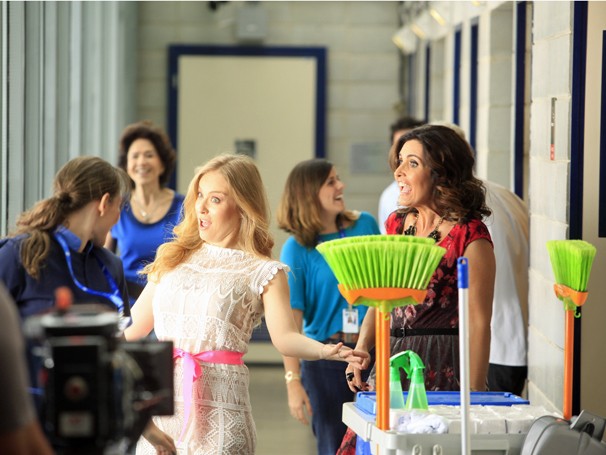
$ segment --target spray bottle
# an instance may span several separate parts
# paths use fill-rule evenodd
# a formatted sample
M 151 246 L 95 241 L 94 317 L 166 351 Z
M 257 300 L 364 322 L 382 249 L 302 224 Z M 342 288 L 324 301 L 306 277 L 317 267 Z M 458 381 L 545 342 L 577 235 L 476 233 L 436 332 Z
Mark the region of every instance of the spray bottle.
M 417 409 L 428 410 L 428 405 L 424 381 L 424 365 L 420 357 L 414 351 L 408 350 L 394 355 L 390 359 L 390 409 L 407 409 L 405 410 Z M 410 382 L 406 403 L 404 403 L 400 379 L 400 368 L 404 369 Z

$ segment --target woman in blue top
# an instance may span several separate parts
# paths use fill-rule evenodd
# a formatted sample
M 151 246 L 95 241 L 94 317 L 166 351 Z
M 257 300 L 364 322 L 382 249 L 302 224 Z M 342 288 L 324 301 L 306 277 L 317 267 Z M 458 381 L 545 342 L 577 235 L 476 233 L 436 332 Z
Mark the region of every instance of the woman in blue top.
M 298 163 L 288 177 L 278 211 L 278 222 L 280 228 L 292 234 L 283 245 L 280 260 L 292 269 L 288 279 L 291 305 L 295 320 L 306 336 L 324 343 L 345 342 L 348 346 L 356 343 L 359 326 L 368 308 L 362 306 L 350 307 L 337 288 L 338 282 L 328 265 L 315 247 L 318 243 L 344 237 L 379 234 L 377 222 L 369 213 L 346 210 L 343 194 L 345 185 L 340 181 L 334 166 L 326 159 L 313 159 Z M 316 437 L 318 454 L 335 454 L 341 442 L 347 428 L 342 422 L 342 403 L 353 401 L 354 396 L 344 379 L 344 366 L 325 361 L 309 362 L 290 357 L 284 357 L 289 405 L 292 416 L 304 424 L 308 424 L 307 413 L 312 415 L 312 428 Z
M 159 246 L 172 238 L 172 228 L 179 223 L 184 196 L 166 187 L 176 161 L 176 155 L 166 134 L 163 130 L 148 121 L 143 121 L 126 126 L 120 138 L 119 166 L 127 172 L 132 184 L 132 192 L 121 213 L 120 220 L 112 229 L 105 245 L 112 251 L 118 251 L 123 263 L 132 305 L 146 284 L 146 279 L 138 272 L 154 260 L 156 251 Z

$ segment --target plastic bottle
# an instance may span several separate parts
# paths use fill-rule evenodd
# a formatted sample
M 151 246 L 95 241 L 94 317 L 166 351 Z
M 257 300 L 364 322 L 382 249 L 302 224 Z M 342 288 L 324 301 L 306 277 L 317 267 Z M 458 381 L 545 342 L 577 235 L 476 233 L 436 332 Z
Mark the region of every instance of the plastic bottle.
M 428 410 L 428 405 L 424 381 L 424 365 L 420 357 L 414 351 L 408 350 L 394 355 L 390 359 L 390 409 L 407 409 L 405 410 L 417 409 Z M 400 368 L 404 369 L 410 382 L 406 403 L 404 403 L 400 379 Z
M 394 355 L 390 359 L 390 409 L 404 409 L 405 405 L 402 390 L 400 378 L 400 368 L 403 368 L 407 365 L 409 365 L 408 357 L 404 355 L 409 351 L 404 351 Z

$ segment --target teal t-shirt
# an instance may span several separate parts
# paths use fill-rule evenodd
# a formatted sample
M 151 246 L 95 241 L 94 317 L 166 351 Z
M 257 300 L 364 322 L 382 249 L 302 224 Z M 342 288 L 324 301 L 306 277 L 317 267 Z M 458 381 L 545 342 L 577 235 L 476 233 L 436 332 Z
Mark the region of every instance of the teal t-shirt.
M 318 341 L 324 341 L 335 333 L 343 330 L 343 316 L 342 311 L 350 306 L 337 289 L 338 282 L 329 266 L 319 252 L 314 248 L 308 248 L 298 243 L 292 235 L 287 239 L 282 248 L 280 260 L 289 266 L 288 282 L 290 289 L 290 301 L 292 309 L 297 309 L 303 312 L 303 328 L 305 335 Z M 354 224 L 344 230 L 346 237 L 366 235 L 374 235 L 380 233 L 376 220 L 368 212 L 362 212 Z M 331 234 L 321 235 L 318 240 L 322 242 L 340 238 L 340 232 Z M 368 308 L 363 305 L 357 305 L 360 324 Z

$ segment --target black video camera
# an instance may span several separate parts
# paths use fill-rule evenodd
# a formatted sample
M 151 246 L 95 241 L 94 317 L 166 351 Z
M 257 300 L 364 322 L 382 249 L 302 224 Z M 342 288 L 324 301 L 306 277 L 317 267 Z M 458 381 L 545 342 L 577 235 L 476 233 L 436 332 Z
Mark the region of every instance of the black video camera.
M 44 395 L 42 417 L 45 429 L 59 453 L 72 454 L 123 454 L 131 451 L 152 415 L 172 415 L 174 411 L 173 380 L 173 343 L 145 340 L 127 343 L 121 336 L 119 328 L 120 316 L 99 304 L 78 304 L 65 311 L 58 311 L 30 318 L 26 322 L 25 330 L 27 338 L 41 341 L 42 372 Z

